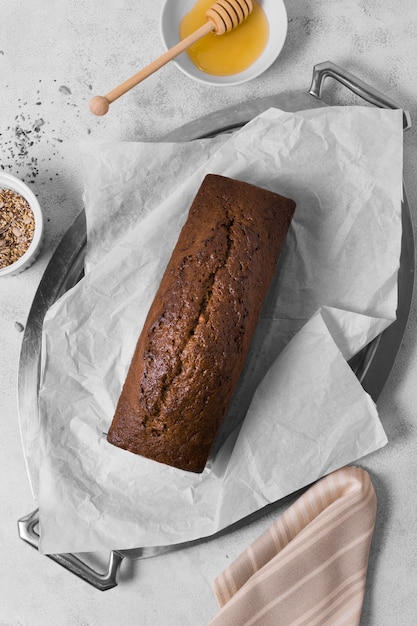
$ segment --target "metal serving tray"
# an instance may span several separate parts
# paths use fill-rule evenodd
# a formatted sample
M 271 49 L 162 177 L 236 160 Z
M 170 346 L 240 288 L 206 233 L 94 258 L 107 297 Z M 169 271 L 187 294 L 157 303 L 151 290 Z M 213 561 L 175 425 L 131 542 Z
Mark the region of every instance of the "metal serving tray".
M 38 400 L 42 328 L 45 315 L 51 305 L 82 278 L 86 243 L 86 230 L 85 215 L 83 210 L 65 234 L 48 264 L 32 304 L 23 337 L 18 378 L 18 397 L 21 425 L 38 419 Z M 331 77 L 368 103 L 383 108 L 397 109 L 402 108 L 356 77 L 330 62 L 325 62 L 314 66 L 311 85 L 308 92 L 297 91 L 266 97 L 215 112 L 185 125 L 165 136 L 162 140 L 178 142 L 210 137 L 238 129 L 253 118 L 272 106 L 287 111 L 297 111 L 327 106 L 322 96 L 325 79 Z M 404 333 L 412 300 L 414 280 L 415 254 L 412 220 L 405 190 L 402 206 L 402 243 L 398 283 L 398 304 L 396 321 L 351 360 L 350 365 L 364 388 L 375 401 L 379 397 L 395 361 Z M 119 569 L 124 557 L 135 560 L 149 557 L 211 539 L 244 525 L 264 514 L 275 505 L 270 505 L 215 535 L 185 544 L 119 551 L 111 551 L 107 570 L 102 574 L 72 554 L 53 554 L 48 556 L 98 589 L 103 590 L 116 586 Z M 40 537 L 37 530 L 39 518 L 36 510 L 18 521 L 19 537 L 37 549 Z M 409 113 L 403 110 L 403 127 L 406 131 L 411 125 Z M 24 428 L 21 435 L 24 443 Z M 32 469 L 28 464 L 29 475 Z

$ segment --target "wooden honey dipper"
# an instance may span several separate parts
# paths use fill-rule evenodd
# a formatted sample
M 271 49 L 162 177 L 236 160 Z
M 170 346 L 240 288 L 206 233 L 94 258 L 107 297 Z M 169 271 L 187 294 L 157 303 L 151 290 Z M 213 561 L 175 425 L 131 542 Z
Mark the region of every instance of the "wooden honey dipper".
M 239 26 L 250 14 L 253 10 L 253 0 L 218 0 L 206 13 L 207 22 L 148 65 L 104 96 L 96 96 L 91 99 L 89 105 L 91 111 L 94 115 L 101 116 L 108 112 L 110 104 L 173 59 L 208 33 L 213 32 L 217 35 L 221 35 Z

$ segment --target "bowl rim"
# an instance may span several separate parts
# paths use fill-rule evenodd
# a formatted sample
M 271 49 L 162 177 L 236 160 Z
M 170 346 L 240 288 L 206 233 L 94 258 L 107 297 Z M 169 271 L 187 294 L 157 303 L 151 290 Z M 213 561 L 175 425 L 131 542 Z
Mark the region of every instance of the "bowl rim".
M 44 225 L 43 214 L 38 199 L 28 185 L 14 175 L 0 171 L 0 189 L 9 189 L 21 195 L 28 203 L 33 213 L 35 221 L 35 226 L 33 238 L 26 252 L 18 259 L 13 263 L 4 268 L 0 268 L 0 277 L 13 274 L 23 269 L 26 264 L 37 250 L 42 241 Z
M 216 76 L 204 72 L 194 65 L 191 71 L 181 63 L 181 55 L 172 61 L 179 70 L 187 76 L 200 83 L 220 87 L 225 87 L 236 86 L 250 81 L 258 77 L 262 74 L 276 61 L 284 46 L 287 37 L 288 29 L 288 16 L 286 6 L 284 0 L 272 0 L 273 5 L 275 10 L 281 12 L 283 26 L 280 44 L 277 45 L 277 49 L 262 63 L 262 57 L 266 51 L 248 68 L 239 73 L 227 76 Z M 160 12 L 159 27 L 160 36 L 165 49 L 168 50 L 173 44 L 167 40 L 167 35 L 166 24 L 168 21 L 166 17 L 168 8 L 178 4 L 178 0 L 163 0 Z M 270 33 L 269 42 L 271 39 L 272 31 L 268 13 L 263 5 L 263 0 L 257 0 L 264 10 L 268 19 L 270 26 Z M 186 13 L 197 0 L 189 1 L 191 6 L 184 9 L 182 16 Z M 255 68 L 251 72 L 250 68 Z

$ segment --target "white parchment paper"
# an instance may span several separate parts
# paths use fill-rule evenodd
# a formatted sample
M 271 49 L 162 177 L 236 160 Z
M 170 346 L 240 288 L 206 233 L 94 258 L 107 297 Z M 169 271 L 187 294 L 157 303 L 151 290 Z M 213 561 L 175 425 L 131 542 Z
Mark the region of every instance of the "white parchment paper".
M 89 239 L 85 278 L 50 309 L 44 322 L 40 403 L 39 502 L 42 552 L 78 552 L 177 543 L 212 534 L 256 510 L 387 444 L 374 404 L 355 377 L 345 361 L 395 320 L 401 236 L 402 150 L 402 113 L 365 107 L 335 107 L 289 114 L 272 108 L 231 136 L 182 144 L 83 143 L 81 147 L 85 176 L 85 201 Z M 111 446 L 105 436 L 144 320 L 192 200 L 205 174 L 211 171 L 257 184 L 294 198 L 297 209 L 230 414 L 215 455 L 201 475 L 176 470 Z

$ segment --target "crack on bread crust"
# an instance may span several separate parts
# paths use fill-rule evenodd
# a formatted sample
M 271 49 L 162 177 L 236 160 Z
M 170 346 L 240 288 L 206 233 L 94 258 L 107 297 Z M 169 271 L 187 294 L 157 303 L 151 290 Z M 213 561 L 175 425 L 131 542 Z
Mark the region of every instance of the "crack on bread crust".
M 188 302 L 178 302 L 179 308 L 169 314 L 164 310 L 152 327 L 147 343 L 147 347 L 144 356 L 144 368 L 140 387 L 141 391 L 139 401 L 148 415 L 144 417 L 143 423 L 158 424 L 162 427 L 161 416 L 161 409 L 165 404 L 171 387 L 176 378 L 181 377 L 186 359 L 185 354 L 190 342 L 197 342 L 202 327 L 210 323 L 210 313 L 215 284 L 220 271 L 226 268 L 233 249 L 233 234 L 234 218 L 226 214 L 226 218 L 213 237 L 206 239 L 205 243 L 208 248 L 214 239 L 222 239 L 225 243 L 223 256 L 216 259 L 215 268 L 199 281 L 199 303 L 193 298 L 194 311 L 191 319 L 187 318 L 186 314 L 190 307 Z M 195 260 L 192 254 L 185 256 L 177 271 L 176 284 L 180 282 L 182 277 L 188 268 L 192 268 Z M 154 347 L 160 345 L 161 339 L 164 335 L 168 335 L 169 339 L 168 344 L 173 348 L 162 355 L 158 354 Z M 183 319 L 187 319 L 187 325 L 178 329 L 177 325 L 170 324 L 172 316 L 180 323 Z M 158 434 L 160 429 L 155 429 Z

